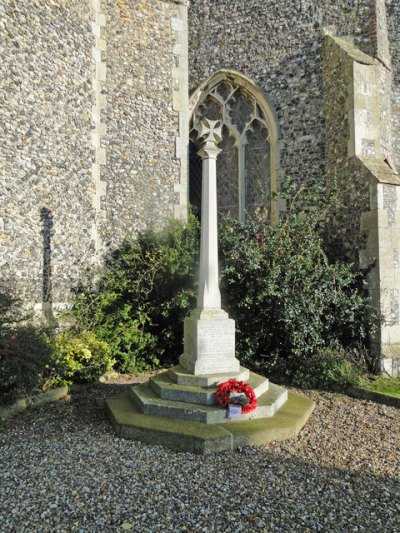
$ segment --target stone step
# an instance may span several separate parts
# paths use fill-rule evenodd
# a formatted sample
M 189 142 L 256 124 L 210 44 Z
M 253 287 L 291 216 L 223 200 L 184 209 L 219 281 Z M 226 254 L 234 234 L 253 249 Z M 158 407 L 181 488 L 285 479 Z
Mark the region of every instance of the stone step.
M 179 385 L 172 380 L 170 372 L 168 371 L 153 377 L 149 379 L 149 384 L 154 393 L 162 399 L 204 405 L 217 405 L 216 394 L 217 386 L 209 387 L 197 387 L 185 385 Z M 258 399 L 262 394 L 268 390 L 269 383 L 267 378 L 258 375 L 250 371 L 247 382 L 254 391 Z
M 163 445 L 177 451 L 205 454 L 217 452 L 224 450 L 233 450 L 238 447 L 249 445 L 253 446 L 286 439 L 296 436 L 304 425 L 314 409 L 314 403 L 308 399 L 293 393 L 288 393 L 288 399 L 279 411 L 271 418 L 261 418 L 254 420 L 236 421 L 231 423 L 215 424 L 204 424 L 144 415 L 134 404 L 129 394 L 125 391 L 106 400 L 106 407 L 112 424 L 116 432 L 120 437 L 142 442 L 151 445 Z
M 185 402 L 168 400 L 162 399 L 157 396 L 148 384 L 144 384 L 129 388 L 132 400 L 140 410 L 145 415 L 198 422 L 209 424 L 224 423 L 233 423 L 251 419 L 272 417 L 285 402 L 287 398 L 287 390 L 276 385 L 269 383 L 269 389 L 258 398 L 258 405 L 256 409 L 250 413 L 241 416 L 239 420 L 234 421 L 227 418 L 227 409 L 218 405 L 202 405 Z
M 239 381 L 247 381 L 249 378 L 249 370 L 241 366 L 238 373 L 204 374 L 200 375 L 194 375 L 185 370 L 180 364 L 168 370 L 173 381 L 180 385 L 200 387 L 215 387 L 219 384 L 233 378 Z

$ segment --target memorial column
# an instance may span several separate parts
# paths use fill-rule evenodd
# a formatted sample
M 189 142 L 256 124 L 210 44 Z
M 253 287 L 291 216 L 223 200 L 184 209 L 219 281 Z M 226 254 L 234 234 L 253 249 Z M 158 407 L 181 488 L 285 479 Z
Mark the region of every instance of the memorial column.
M 197 306 L 184 321 L 184 352 L 180 358 L 180 363 L 185 370 L 196 375 L 236 374 L 239 370 L 240 365 L 235 356 L 235 323 L 221 307 L 221 297 L 219 287 L 217 207 L 216 162 L 218 154 L 222 151 L 216 146 L 222 139 L 222 127 L 220 121 L 213 121 L 206 119 L 202 119 L 198 129 L 200 138 L 204 144 L 198 153 L 202 160 L 202 194 L 201 227 L 199 290 Z

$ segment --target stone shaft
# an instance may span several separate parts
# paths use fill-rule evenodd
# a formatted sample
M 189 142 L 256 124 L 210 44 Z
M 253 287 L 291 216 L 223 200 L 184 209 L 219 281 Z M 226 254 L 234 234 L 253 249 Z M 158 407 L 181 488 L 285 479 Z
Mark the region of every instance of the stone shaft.
M 202 206 L 199 291 L 197 307 L 184 322 L 184 352 L 180 359 L 180 363 L 186 370 L 194 375 L 215 375 L 225 373 L 234 375 L 239 372 L 240 364 L 235 357 L 235 324 L 221 308 L 221 299 L 218 281 L 218 244 L 217 211 L 216 161 L 218 154 L 222 151 L 216 146 L 221 140 L 221 122 L 204 119 L 200 122 L 199 136 L 204 139 L 204 145 L 198 153 L 202 159 L 203 164 L 202 173 Z
M 201 226 L 200 263 L 199 291 L 197 307 L 201 309 L 210 308 L 221 309 L 221 299 L 218 282 L 219 271 L 218 266 L 218 243 L 217 220 L 217 196 L 216 173 L 216 160 L 218 155 L 221 151 L 216 145 L 220 138 L 216 129 L 211 127 L 209 131 L 210 132 L 204 146 L 198 153 L 202 159 L 202 193 Z M 214 122 L 208 122 L 213 126 Z

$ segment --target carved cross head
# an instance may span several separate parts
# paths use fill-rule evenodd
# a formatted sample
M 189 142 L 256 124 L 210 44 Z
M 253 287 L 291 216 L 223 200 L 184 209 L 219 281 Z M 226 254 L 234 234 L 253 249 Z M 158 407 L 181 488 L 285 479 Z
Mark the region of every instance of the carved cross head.
M 206 143 L 213 142 L 211 143 L 217 144 L 221 142 L 222 138 L 222 121 L 219 120 L 213 121 L 206 118 L 202 118 L 198 124 L 197 128 L 199 137 Z

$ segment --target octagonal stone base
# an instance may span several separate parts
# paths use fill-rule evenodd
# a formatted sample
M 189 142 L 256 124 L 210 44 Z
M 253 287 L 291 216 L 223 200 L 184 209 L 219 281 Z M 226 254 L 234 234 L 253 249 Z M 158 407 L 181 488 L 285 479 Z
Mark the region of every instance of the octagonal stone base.
M 298 395 L 289 392 L 287 401 L 273 417 L 242 421 L 229 421 L 222 424 L 209 424 L 172 419 L 154 416 L 144 415 L 133 402 L 129 393 L 124 392 L 107 400 L 106 404 L 111 422 L 118 436 L 128 439 L 140 441 L 147 444 L 165 446 L 179 452 L 188 452 L 204 454 L 233 450 L 239 447 L 246 446 L 260 445 L 274 441 L 280 441 L 291 438 L 297 435 L 309 418 L 314 408 L 314 403 L 310 400 Z
M 122 437 L 147 443 L 163 445 L 175 450 L 205 454 L 225 450 L 232 450 L 240 446 L 261 444 L 277 440 L 282 440 L 295 436 L 304 425 L 314 409 L 314 403 L 304 397 L 287 392 L 284 388 L 272 384 L 265 378 L 241 368 L 238 374 L 246 376 L 246 380 L 256 393 L 258 404 L 256 410 L 236 420 L 228 420 L 226 409 L 218 405 L 215 398 L 217 383 L 235 376 L 201 376 L 202 383 L 208 382 L 209 386 L 187 385 L 179 384 L 178 379 L 187 383 L 188 375 L 181 366 L 177 366 L 150 379 L 148 383 L 129 388 L 124 392 L 107 400 L 106 404 L 111 422 L 117 434 Z

